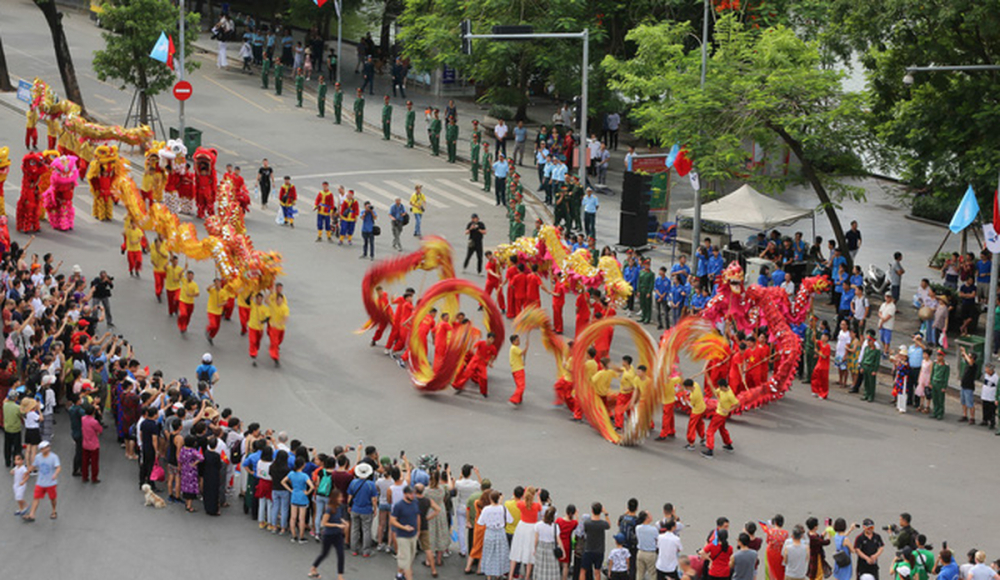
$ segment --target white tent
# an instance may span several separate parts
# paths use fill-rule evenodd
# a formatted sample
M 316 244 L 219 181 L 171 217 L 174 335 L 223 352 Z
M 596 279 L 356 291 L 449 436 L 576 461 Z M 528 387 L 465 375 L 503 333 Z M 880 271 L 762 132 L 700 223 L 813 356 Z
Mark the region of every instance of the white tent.
M 767 230 L 781 225 L 785 225 L 814 216 L 814 211 L 789 204 L 767 196 L 745 184 L 734 192 L 715 201 L 702 205 L 701 212 L 701 220 L 716 222 L 758 230 Z M 692 218 L 694 213 L 693 208 L 678 211 L 679 216 Z

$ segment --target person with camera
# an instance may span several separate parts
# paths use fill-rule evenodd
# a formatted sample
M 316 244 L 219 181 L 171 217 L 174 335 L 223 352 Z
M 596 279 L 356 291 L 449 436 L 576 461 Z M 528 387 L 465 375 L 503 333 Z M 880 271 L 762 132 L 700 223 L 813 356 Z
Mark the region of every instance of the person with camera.
M 92 296 L 93 300 L 98 304 L 103 311 L 108 327 L 114 327 L 111 309 L 110 308 L 110 300 L 114 286 L 114 278 L 108 275 L 106 271 L 102 270 L 98 278 L 91 281 L 91 288 L 93 289 Z
M 397 197 L 394 203 L 390 208 L 389 212 L 391 221 L 392 235 L 392 247 L 399 251 L 403 250 L 400 237 L 404 227 L 409 221 L 409 217 L 403 204 L 401 198 Z
M 908 549 L 912 550 L 916 548 L 917 531 L 911 526 L 911 515 L 905 512 L 900 514 L 898 526 L 893 524 L 882 528 L 890 534 L 890 541 L 898 550 Z
M 865 518 L 862 523 L 863 532 L 855 539 L 853 547 L 854 551 L 858 558 L 857 563 L 857 577 L 861 578 L 863 574 L 868 574 L 872 576 L 874 580 L 878 580 L 879 567 L 878 563 L 878 559 L 884 550 L 884 544 L 882 538 L 874 529 L 874 522 L 869 518 Z

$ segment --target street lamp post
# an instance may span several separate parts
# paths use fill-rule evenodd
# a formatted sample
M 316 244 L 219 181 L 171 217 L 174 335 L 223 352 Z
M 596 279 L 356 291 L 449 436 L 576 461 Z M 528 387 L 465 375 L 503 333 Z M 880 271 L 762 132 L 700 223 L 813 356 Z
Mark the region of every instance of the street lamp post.
M 694 191 L 694 205 L 692 231 L 692 268 L 694 272 L 698 271 L 699 256 L 697 251 L 700 245 L 701 229 L 701 207 L 700 190 Z M 709 0 L 704 0 L 704 8 L 701 51 L 701 65 L 700 86 L 703 91 L 706 82 L 707 66 L 707 50 L 710 10 Z
M 984 359 L 988 360 L 992 356 L 993 344 L 993 330 L 996 316 L 995 312 L 997 299 L 998 285 L 998 274 L 1000 274 L 1000 255 L 993 253 L 991 257 L 991 270 L 988 297 L 984 347 Z M 993 71 L 1000 70 L 1000 65 L 931 65 L 929 66 L 912 66 L 905 69 L 906 74 L 903 79 L 904 84 L 912 85 L 914 81 L 913 72 L 960 72 Z M 1000 176 L 998 176 L 998 191 L 1000 191 Z M 1000 224 L 994 224 L 995 228 L 1000 226 Z

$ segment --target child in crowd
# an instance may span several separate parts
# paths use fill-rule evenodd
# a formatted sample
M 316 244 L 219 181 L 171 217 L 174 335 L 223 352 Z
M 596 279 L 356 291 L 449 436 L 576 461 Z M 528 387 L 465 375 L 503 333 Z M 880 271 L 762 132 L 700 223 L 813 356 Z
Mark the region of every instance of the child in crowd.
M 13 477 L 13 488 L 14 498 L 17 503 L 18 509 L 14 515 L 21 516 L 27 512 L 27 503 L 24 498 L 27 486 L 28 470 L 22 454 L 18 453 L 14 459 L 14 466 L 10 472 Z

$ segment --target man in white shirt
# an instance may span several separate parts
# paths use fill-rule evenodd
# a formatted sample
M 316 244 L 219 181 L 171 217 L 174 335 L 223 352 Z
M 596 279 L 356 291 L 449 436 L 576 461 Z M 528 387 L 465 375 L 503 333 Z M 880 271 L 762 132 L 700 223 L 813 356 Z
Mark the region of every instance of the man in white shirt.
M 788 296 L 790 300 L 794 300 L 795 289 L 795 285 L 792 279 L 790 274 L 786 272 L 784 278 L 784 280 L 780 286 L 784 290 Z
M 467 555 L 469 530 L 466 526 L 466 512 L 465 507 L 471 495 L 481 490 L 481 477 L 478 468 L 466 463 L 461 470 L 461 477 L 455 481 L 455 488 L 456 492 L 455 503 L 460 509 L 455 509 L 455 526 L 459 541 L 459 552 L 463 557 Z M 475 473 L 475 480 L 470 476 Z
M 498 159 L 502 148 L 502 152 L 505 156 L 506 154 L 505 138 L 508 132 L 508 128 L 503 119 L 499 119 L 497 124 L 494 129 L 494 133 L 496 142 L 494 151 L 497 159 Z
M 997 414 L 996 410 L 997 406 L 996 401 L 998 381 L 1000 381 L 1000 377 L 996 372 L 993 363 L 987 363 L 984 370 L 983 385 L 981 393 L 982 413 L 982 420 L 981 425 L 988 425 L 991 430 L 996 428 L 996 424 Z
M 860 287 L 854 287 L 855 296 L 850 303 L 855 332 L 860 336 L 864 333 L 867 319 L 870 309 L 870 304 Z
M 913 302 L 913 307 L 918 309 L 927 304 L 930 290 L 930 284 L 928 279 L 924 278 L 920 282 L 919 286 L 914 295 Z
M 880 307 L 878 313 L 879 318 L 880 340 L 883 346 L 883 352 L 887 357 L 889 353 L 896 312 L 896 308 L 895 301 L 891 293 L 885 293 L 884 302 Z
M 588 152 L 589 152 L 590 165 L 588 173 L 593 176 L 596 176 L 597 168 L 597 164 L 601 148 L 601 143 L 596 134 L 592 134 L 587 143 Z
M 678 558 L 683 548 L 680 539 L 673 531 L 676 524 L 671 518 L 663 523 L 663 533 L 660 534 L 657 540 L 658 553 L 656 563 L 656 568 L 658 575 L 662 574 L 675 580 L 679 578 L 678 571 Z

